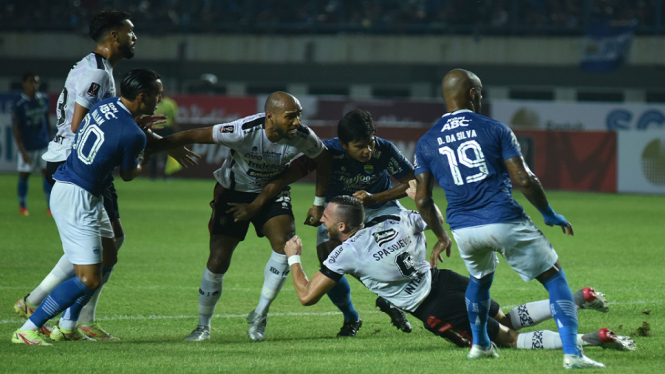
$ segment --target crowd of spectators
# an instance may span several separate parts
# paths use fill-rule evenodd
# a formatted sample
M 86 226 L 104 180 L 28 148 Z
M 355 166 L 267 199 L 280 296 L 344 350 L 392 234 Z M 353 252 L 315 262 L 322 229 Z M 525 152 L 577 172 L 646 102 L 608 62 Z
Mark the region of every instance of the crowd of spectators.
M 663 28 L 663 11 L 665 0 L 66 0 L 62 1 L 42 0 L 3 0 L 0 4 L 0 30 L 59 30 L 84 29 L 93 13 L 103 9 L 118 9 L 132 12 L 138 31 L 151 33 L 190 32 L 294 33 L 303 32 L 433 33 L 450 32 L 513 33 L 546 32 L 582 32 L 587 25 L 636 22 L 644 32 L 661 32 Z

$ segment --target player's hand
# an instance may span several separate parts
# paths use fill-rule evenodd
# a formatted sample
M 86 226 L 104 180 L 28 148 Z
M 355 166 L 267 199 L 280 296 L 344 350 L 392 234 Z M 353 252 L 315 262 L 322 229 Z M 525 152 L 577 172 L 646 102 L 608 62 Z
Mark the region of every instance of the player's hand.
M 369 206 L 374 205 L 376 204 L 374 196 L 370 193 L 363 190 L 361 190 L 354 193 L 353 196 L 354 197 L 360 200 L 361 203 L 365 206 Z
M 284 250 L 287 257 L 287 258 L 292 256 L 295 255 L 300 255 L 302 252 L 302 240 L 296 235 L 286 242 Z
M 227 204 L 233 207 L 229 209 L 225 213 L 233 213 L 234 222 L 244 221 L 249 220 L 255 216 L 259 209 L 252 204 L 232 203 Z
M 574 234 L 572 226 L 566 219 L 563 215 L 556 213 L 549 206 L 548 209 L 540 212 L 543 216 L 545 224 L 551 227 L 555 225 L 562 227 L 562 233 L 573 236 Z
M 320 220 L 322 216 L 324 208 L 324 206 L 319 206 L 313 205 L 309 210 L 306 219 L 304 223 L 306 225 L 317 227 L 321 225 L 322 223 Z
M 167 116 L 160 114 L 152 114 L 154 115 L 139 116 L 135 118 L 135 121 L 140 128 L 145 131 L 149 129 L 158 130 L 164 128 L 161 126 L 156 126 L 166 123 Z
M 452 243 L 449 237 L 444 238 L 444 240 L 440 240 L 434 245 L 430 259 L 430 264 L 432 268 L 437 267 L 438 261 L 443 262 L 443 257 L 442 259 L 441 254 L 445 249 L 446 253 L 446 257 L 450 257 Z
M 198 164 L 198 159 L 201 159 L 201 156 L 193 152 L 187 148 L 182 146 L 170 150 L 166 153 L 173 158 L 183 167 L 194 166 Z
M 409 187 L 406 191 L 408 197 L 415 201 L 415 197 L 417 188 L 417 180 L 413 179 L 411 180 L 409 180 Z
M 21 151 L 21 155 L 23 159 L 23 161 L 27 164 L 31 163 L 32 158 L 30 156 L 26 151 Z

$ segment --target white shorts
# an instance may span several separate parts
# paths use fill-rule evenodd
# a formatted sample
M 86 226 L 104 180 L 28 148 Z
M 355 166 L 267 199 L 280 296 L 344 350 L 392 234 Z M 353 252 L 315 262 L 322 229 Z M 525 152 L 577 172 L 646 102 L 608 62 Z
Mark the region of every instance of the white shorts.
M 46 161 L 42 159 L 42 155 L 48 150 L 46 148 L 38 150 L 28 151 L 27 152 L 31 159 L 29 163 L 25 162 L 22 156 L 21 152 L 18 152 L 18 160 L 17 171 L 26 173 L 37 172 L 46 169 Z
M 103 207 L 103 200 L 102 196 L 96 197 L 87 191 L 74 184 L 56 181 L 51 193 L 51 211 L 59 231 L 65 254 L 71 263 L 77 265 L 88 265 L 102 263 L 102 253 L 101 234 L 102 226 L 107 225 L 109 230 L 111 226 Z
M 508 263 L 520 276 L 525 281 L 529 281 L 551 268 L 558 261 L 558 256 L 550 243 L 544 235 L 532 222 L 528 217 L 519 222 L 492 224 L 453 230 L 452 232 L 459 249 L 460 254 L 465 263 L 470 275 L 478 279 L 494 272 L 499 262 L 497 252 L 501 254 Z
M 397 200 L 392 200 L 387 202 L 379 208 L 373 209 L 365 208 L 365 218 L 364 223 L 366 224 L 370 222 L 378 217 L 392 215 L 396 216 L 400 216 L 400 212 L 406 210 Z M 322 244 L 329 241 L 328 235 L 328 231 L 323 223 L 322 225 L 318 226 L 317 237 L 317 247 Z

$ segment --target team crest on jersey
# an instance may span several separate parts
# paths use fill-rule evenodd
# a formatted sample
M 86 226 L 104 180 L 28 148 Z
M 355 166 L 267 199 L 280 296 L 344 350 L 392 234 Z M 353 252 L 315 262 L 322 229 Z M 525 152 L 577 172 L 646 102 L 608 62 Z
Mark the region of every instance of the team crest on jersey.
M 364 165 L 364 171 L 368 174 L 372 174 L 374 172 L 374 168 L 373 165 L 369 164 L 365 164 L 367 165 Z
M 92 83 L 87 93 L 89 96 L 96 97 L 101 87 L 100 85 L 96 83 Z
M 222 126 L 220 130 L 221 133 L 233 133 L 234 131 L 234 126 L 232 125 L 228 125 L 226 126 Z
M 374 239 L 380 247 L 384 244 L 389 242 L 397 237 L 398 233 L 395 229 L 391 229 L 387 230 L 376 232 L 372 234 Z

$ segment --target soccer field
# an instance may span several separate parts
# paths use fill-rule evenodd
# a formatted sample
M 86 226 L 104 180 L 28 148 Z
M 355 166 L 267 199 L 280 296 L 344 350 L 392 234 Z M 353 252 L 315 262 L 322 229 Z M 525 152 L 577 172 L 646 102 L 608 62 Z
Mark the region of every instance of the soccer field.
M 409 317 L 415 329 L 410 335 L 394 329 L 388 317 L 374 308 L 375 295 L 350 278 L 354 302 L 364 323 L 355 339 L 335 339 L 343 317 L 326 297 L 310 308 L 299 304 L 290 276 L 270 310 L 265 343 L 252 343 L 247 336 L 246 315 L 257 305 L 263 281 L 263 270 L 271 251 L 267 239 L 258 239 L 251 228 L 246 241 L 237 246 L 230 270 L 225 276 L 223 294 L 215 312 L 210 342 L 186 342 L 182 341 L 197 325 L 198 288 L 208 253 L 208 223 L 214 180 L 180 180 L 153 182 L 142 178 L 127 184 L 117 179 L 120 211 L 126 235 L 113 276 L 104 289 L 96 312 L 106 330 L 123 339 L 118 342 L 64 342 L 45 347 L 11 344 L 11 335 L 23 322 L 13 312 L 12 304 L 39 284 L 63 253 L 55 223 L 47 214 L 39 178 L 31 178 L 29 199 L 30 217 L 17 215 L 16 175 L 0 173 L 0 372 L 110 372 L 347 373 L 545 373 L 562 370 L 562 352 L 500 349 L 501 359 L 469 363 L 465 351 L 426 331 L 414 317 Z M 539 213 L 518 193 L 516 197 L 556 248 L 573 291 L 588 285 L 606 294 L 611 312 L 579 311 L 580 332 L 587 333 L 607 326 L 620 335 L 633 335 L 638 348 L 636 352 L 618 352 L 587 346 L 586 355 L 607 365 L 603 372 L 623 373 L 636 372 L 660 373 L 665 366 L 665 331 L 662 314 L 665 310 L 664 239 L 665 196 L 548 192 L 551 205 L 574 225 L 575 237 L 564 236 L 559 229 L 545 226 Z M 547 298 L 547 291 L 536 281 L 525 283 L 502 260 L 492 287 L 492 297 L 502 305 L 505 312 L 522 303 Z M 291 189 L 297 234 L 304 239 L 303 266 L 310 277 L 318 270 L 314 228 L 302 225 L 314 193 L 314 185 L 298 184 Z M 455 246 L 451 256 L 439 266 L 467 274 Z M 650 326 L 649 337 L 636 334 L 645 321 Z M 434 197 L 443 211 L 445 199 L 440 188 Z M 550 320 L 537 328 L 557 330 Z M 414 208 L 413 201 L 402 199 L 404 206 Z M 432 234 L 428 234 L 429 244 L 435 243 Z

